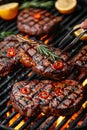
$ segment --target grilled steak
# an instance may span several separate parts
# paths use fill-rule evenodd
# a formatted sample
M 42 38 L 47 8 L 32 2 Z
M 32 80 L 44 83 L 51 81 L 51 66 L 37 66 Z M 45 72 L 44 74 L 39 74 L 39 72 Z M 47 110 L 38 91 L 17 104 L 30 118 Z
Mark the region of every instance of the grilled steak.
M 19 44 L 18 39 L 17 41 L 16 37 L 12 36 L 10 36 L 6 38 L 0 43 L 0 76 L 5 76 L 10 73 L 19 62 L 19 59 L 17 55 L 18 51 L 16 46 L 20 45 Z
M 53 79 L 54 79 L 58 80 L 63 79 L 70 73 L 71 67 L 68 63 L 67 61 L 68 57 L 68 54 L 64 54 L 60 56 L 59 56 L 61 52 L 61 50 L 57 48 L 52 47 L 44 45 L 41 43 L 31 40 L 28 41 L 30 42 L 24 42 L 26 43 L 21 46 L 19 56 L 20 56 L 20 60 L 25 66 L 30 67 L 36 72 L 43 76 Z M 47 50 L 49 52 L 44 54 L 44 52 L 43 53 L 42 55 L 42 51 L 45 51 Z M 56 56 L 56 58 L 54 60 L 52 59 L 55 54 Z M 41 47 L 42 49 L 38 51 L 38 47 Z M 46 48 L 43 48 L 44 47 Z
M 22 81 L 15 83 L 12 89 L 11 94 L 11 98 L 10 96 L 11 102 L 12 104 L 15 109 L 23 115 L 31 117 L 33 115 L 34 115 L 39 112 L 42 112 L 49 115 L 68 115 L 72 114 L 78 110 L 81 106 L 84 101 L 85 97 L 84 99 L 85 92 L 84 94 L 85 87 L 84 87 L 77 82 L 73 80 L 64 80 L 61 82 L 57 82 L 49 80 L 33 80 L 28 82 L 26 81 Z
M 18 17 L 17 24 L 18 28 L 20 31 L 28 33 L 30 35 L 36 35 L 40 36 L 48 33 L 51 31 L 52 32 L 53 30 L 58 24 L 62 19 L 62 17 L 56 17 L 54 16 L 50 13 L 45 10 L 40 9 L 36 9 L 30 8 L 31 9 L 26 9 L 20 12 L 19 16 Z
M 14 68 L 18 66 L 19 62 L 20 62 L 18 54 L 20 45 L 22 45 L 20 44 L 24 42 L 16 36 L 9 36 L 5 38 L 0 44 L 0 76 L 5 76 L 9 74 L 13 69 L 14 71 Z
M 78 68 L 82 68 L 86 70 L 87 70 L 87 45 L 83 47 L 75 57 L 71 60 L 71 64 L 77 67 Z

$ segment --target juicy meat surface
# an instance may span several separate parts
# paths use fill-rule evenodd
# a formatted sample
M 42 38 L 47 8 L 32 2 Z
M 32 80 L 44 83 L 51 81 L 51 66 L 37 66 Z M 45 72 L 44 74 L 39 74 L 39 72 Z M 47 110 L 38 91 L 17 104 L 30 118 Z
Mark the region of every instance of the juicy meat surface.
M 16 36 L 9 36 L 5 38 L 0 44 L 0 76 L 5 76 L 11 72 L 14 68 L 15 67 L 18 65 L 19 61 L 18 52 L 18 48 L 20 45 L 20 41 L 17 40 Z
M 30 35 L 36 35 L 40 36 L 48 33 L 51 31 L 52 32 L 55 27 L 56 29 L 57 24 L 62 20 L 62 17 L 59 16 L 57 17 L 54 16 L 49 12 L 45 10 L 39 9 L 28 8 L 30 9 L 26 9 L 22 10 L 18 16 L 17 24 L 18 28 L 20 31 L 28 33 Z
M 67 61 L 68 59 L 68 54 L 64 54 L 60 56 L 59 55 L 61 54 L 61 50 L 58 48 L 56 48 L 49 46 L 46 47 L 50 50 L 51 50 L 52 53 L 56 53 L 54 54 L 56 55 L 58 59 L 56 60 L 55 58 L 54 62 L 51 57 L 48 55 L 49 56 L 43 55 L 38 51 L 38 47 L 39 45 L 43 45 L 42 43 L 31 40 L 28 41 L 30 42 L 25 42 L 25 44 L 23 44 L 20 48 L 19 54 L 20 58 L 20 62 L 22 62 L 25 66 L 30 67 L 31 67 L 33 71 L 43 76 L 53 79 L 57 80 L 64 79 L 70 72 L 70 70 L 72 70 L 71 66 L 69 65 Z
M 77 82 L 73 80 L 64 80 L 61 82 L 57 82 L 49 80 L 33 80 L 31 81 L 22 81 L 15 83 L 12 89 L 10 97 L 11 102 L 14 108 L 23 115 L 30 117 L 33 115 L 37 114 L 38 112 L 42 112 L 49 115 L 70 115 L 77 111 L 81 106 L 84 101 L 85 91 L 85 87 L 84 87 Z
M 79 49 L 79 53 L 70 61 L 72 65 L 77 66 L 77 67 L 85 69 L 87 72 L 87 45 L 83 47 L 82 48 L 80 51 Z

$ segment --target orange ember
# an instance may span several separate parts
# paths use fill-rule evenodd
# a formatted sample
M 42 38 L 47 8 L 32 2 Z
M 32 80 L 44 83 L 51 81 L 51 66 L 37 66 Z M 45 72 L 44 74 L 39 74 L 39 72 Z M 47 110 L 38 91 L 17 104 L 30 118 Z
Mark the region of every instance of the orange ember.
M 29 39 L 27 38 L 30 36 L 26 35 L 24 37 L 25 39 Z
M 41 14 L 40 13 L 36 13 L 35 15 L 34 13 L 34 18 L 36 19 L 40 19 L 41 18 Z
M 16 115 L 9 121 L 8 126 L 11 126 L 21 115 L 19 113 Z M 26 122 L 23 120 L 13 129 L 15 130 L 19 130 L 19 128 Z M 8 112 L 6 114 L 8 118 L 10 116 L 11 112 Z M 14 111 L 14 109 L 11 110 Z
M 40 40 L 44 40 L 47 36 L 48 35 L 45 35 L 41 37 Z

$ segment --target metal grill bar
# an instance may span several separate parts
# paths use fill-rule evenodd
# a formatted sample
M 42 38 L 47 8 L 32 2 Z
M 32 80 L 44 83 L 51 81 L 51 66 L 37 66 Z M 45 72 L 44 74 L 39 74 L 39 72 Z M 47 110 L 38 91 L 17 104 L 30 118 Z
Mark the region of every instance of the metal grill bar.
M 87 108 L 85 109 L 80 113 L 82 114 L 79 114 L 77 118 L 73 121 L 72 122 L 69 126 L 70 127 L 66 130 L 71 130 L 71 128 L 73 128 L 78 122 L 85 114 L 87 112 Z
M 71 116 L 69 116 L 65 118 L 55 129 L 56 130 L 60 130 L 60 127 L 61 129 L 63 125 L 69 120 Z
M 4 105 L 8 100 L 9 102 L 10 96 L 9 95 L 1 102 L 0 103 L 0 107 Z
M 57 118 L 59 118 L 54 116 L 51 120 L 51 121 L 46 124 L 43 129 L 44 130 L 48 130 L 53 124 L 57 119 Z
M 15 111 L 14 112 L 9 115 L 11 116 L 9 116 L 3 121 L 2 122 L 2 123 L 0 124 L 5 125 L 18 113 Z
M 12 128 L 17 126 L 24 118 L 24 116 L 20 116 L 16 121 L 16 122 L 13 123 L 10 127 Z
M 8 112 L 8 110 L 12 108 L 12 105 L 7 106 L 0 114 L 0 118 L 1 117 L 5 114 L 4 113 Z
M 0 85 L 0 89 L 6 84 L 10 82 L 16 75 L 22 71 L 24 67 L 22 67 L 17 71 L 12 75 L 13 76 L 6 78 L 8 79 L 1 83 L 3 84 Z
M 26 122 L 19 130 L 23 130 L 28 127 L 31 122 L 37 118 L 38 114 L 36 115 L 35 115 L 28 119 Z
M 43 117 L 32 126 L 33 127 L 29 129 L 31 130 L 34 130 L 38 128 L 47 118 L 47 116 L 45 114 Z

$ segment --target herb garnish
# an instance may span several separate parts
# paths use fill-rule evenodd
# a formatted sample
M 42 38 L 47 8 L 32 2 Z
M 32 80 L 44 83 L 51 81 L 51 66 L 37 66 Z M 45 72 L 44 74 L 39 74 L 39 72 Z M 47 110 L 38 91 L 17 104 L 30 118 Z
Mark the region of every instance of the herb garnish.
M 7 31 L 2 31 L 0 34 L 0 38 L 4 38 L 10 35 L 14 35 L 13 32 Z
M 47 47 L 49 46 L 43 45 L 39 45 L 35 42 L 31 43 L 37 46 L 37 50 L 41 55 L 45 55 L 51 58 L 51 60 L 53 60 L 54 61 L 59 59 L 59 57 L 53 52 Z M 21 35 L 17 35 L 18 37 L 26 41 L 31 42 L 33 41 L 29 39 L 26 39 L 22 36 Z
M 54 3 L 54 1 L 53 0 L 47 1 L 34 0 L 30 1 L 26 0 L 20 5 L 19 9 L 23 9 L 31 7 L 40 8 L 44 8 L 49 9 L 53 7 Z
M 51 57 L 52 60 L 54 61 L 58 59 L 58 56 L 53 52 L 45 45 L 39 45 L 37 46 L 37 50 L 41 55 L 45 55 Z

